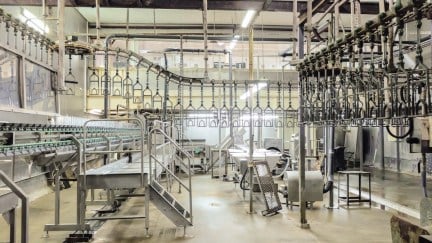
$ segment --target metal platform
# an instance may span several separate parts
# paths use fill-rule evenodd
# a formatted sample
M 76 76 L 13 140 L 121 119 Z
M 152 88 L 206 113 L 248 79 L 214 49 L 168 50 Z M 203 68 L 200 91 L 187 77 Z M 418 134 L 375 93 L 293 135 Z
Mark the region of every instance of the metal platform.
M 110 164 L 97 168 L 86 171 L 86 181 L 87 189 L 116 189 L 123 188 L 121 189 L 132 188 L 139 188 L 148 183 L 148 176 L 149 170 L 148 166 L 144 166 L 144 175 L 142 178 L 141 169 L 141 163 L 137 161 L 135 162 L 133 161 L 129 163 L 129 158 L 125 158 Z

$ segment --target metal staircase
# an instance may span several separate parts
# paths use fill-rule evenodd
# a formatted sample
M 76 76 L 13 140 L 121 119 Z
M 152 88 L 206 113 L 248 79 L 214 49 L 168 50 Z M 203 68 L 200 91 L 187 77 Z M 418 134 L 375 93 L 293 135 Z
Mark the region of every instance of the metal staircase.
M 150 185 L 150 198 L 153 204 L 168 218 L 178 227 L 182 226 L 184 227 L 188 226 L 192 226 L 192 220 L 190 212 L 179 202 L 175 199 L 173 195 L 163 188 L 164 187 L 155 180 L 154 179 Z
M 176 165 L 178 165 L 181 171 L 183 171 L 186 175 L 190 176 L 194 174 L 194 171 L 189 169 L 189 166 L 184 163 L 182 158 L 180 156 L 176 155 L 175 154 L 175 159 Z
M 190 175 L 192 174 L 190 167 L 192 156 L 178 145 L 169 135 L 159 128 L 154 128 L 149 132 L 148 141 L 149 166 L 150 170 L 149 182 L 150 190 L 150 198 L 153 204 L 169 219 L 178 227 L 182 226 L 183 227 L 192 226 L 193 223 L 192 218 L 192 196 L 191 179 Z M 188 176 L 187 184 L 182 181 L 175 173 L 175 171 L 168 167 L 169 162 L 156 151 L 156 142 L 151 139 L 158 136 L 151 136 L 156 135 L 162 136 L 166 143 L 175 148 L 174 156 L 169 156 L 168 160 L 177 157 L 176 160 L 181 160 L 181 163 L 178 163 L 181 169 L 185 171 Z M 188 194 L 188 204 L 186 207 L 180 202 L 169 192 L 170 186 L 166 188 L 161 185 L 160 178 L 161 178 L 160 174 L 163 170 L 166 173 L 167 179 L 171 180 L 179 184 L 179 193 L 181 188 L 184 188 Z M 188 164 L 184 164 L 181 158 L 177 153 L 186 157 Z

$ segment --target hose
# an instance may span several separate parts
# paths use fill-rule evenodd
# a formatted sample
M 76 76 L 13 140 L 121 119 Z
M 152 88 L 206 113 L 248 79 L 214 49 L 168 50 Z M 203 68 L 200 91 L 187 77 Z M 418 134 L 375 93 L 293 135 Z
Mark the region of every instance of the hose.
M 287 161 L 283 170 L 282 171 L 279 175 L 272 176 L 274 179 L 279 178 L 281 177 L 288 168 L 289 164 L 289 162 L 287 162 L 291 159 L 288 157 L 287 156 Z
M 240 188 L 243 190 L 251 190 L 245 186 L 247 184 L 248 187 L 250 187 L 250 183 L 245 181 L 246 175 L 248 175 L 249 171 L 250 170 L 246 170 L 244 174 L 243 174 L 241 179 L 240 182 Z
M 413 118 L 408 118 L 409 124 L 409 129 L 405 134 L 398 136 L 392 133 L 389 127 L 389 125 L 386 126 L 386 129 L 390 136 L 392 136 L 394 138 L 398 139 L 402 139 L 408 136 L 412 135 L 413 129 L 414 131 L 413 126 Z
M 323 187 L 323 193 L 326 193 L 333 189 L 333 181 L 326 181 L 328 182 L 324 184 Z

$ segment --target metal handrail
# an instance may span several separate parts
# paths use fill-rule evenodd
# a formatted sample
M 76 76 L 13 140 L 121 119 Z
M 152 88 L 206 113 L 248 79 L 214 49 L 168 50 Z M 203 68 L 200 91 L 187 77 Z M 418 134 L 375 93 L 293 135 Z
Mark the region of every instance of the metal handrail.
M 169 142 L 183 154 L 187 157 L 188 161 L 188 174 L 191 175 L 191 159 L 193 158 L 191 154 L 186 151 L 180 146 L 170 137 L 162 130 L 158 128 L 154 128 L 148 132 L 148 144 L 149 158 L 150 182 L 152 182 L 152 161 L 151 161 L 155 156 L 152 155 L 152 145 L 151 138 L 153 133 L 158 132 L 164 136 Z M 191 223 L 193 222 L 192 217 L 193 213 L 192 204 L 192 191 L 191 176 L 189 176 L 188 181 L 188 187 L 184 186 L 180 179 L 176 175 L 172 176 L 181 184 L 186 188 L 189 193 L 189 212 L 191 216 L 191 220 L 190 218 Z M 156 158 L 155 160 L 156 162 L 160 163 Z M 171 170 L 169 173 L 171 174 Z
M 190 189 L 182 182 L 180 178 L 175 175 L 175 173 L 174 173 L 167 167 L 155 156 L 154 155 L 150 155 L 157 163 L 161 165 L 163 169 L 164 169 L 178 181 L 186 190 L 190 192 Z
M 0 180 L 9 188 L 10 188 L 13 193 L 21 199 L 22 204 L 21 225 L 21 241 L 22 243 L 26 243 L 29 241 L 28 230 L 29 204 L 29 199 L 28 197 L 22 189 L 13 181 L 1 170 L 0 171 Z M 15 236 L 13 231 L 13 235 L 10 236 L 11 242 L 15 242 Z M 13 220 L 15 219 L 10 219 Z M 13 227 L 15 226 L 10 226 Z
M 170 137 L 162 130 L 158 128 L 154 128 L 148 133 L 151 134 L 156 131 L 160 133 L 170 142 L 179 150 L 185 155 L 189 158 L 192 158 L 192 156 L 189 152 L 185 151 L 182 147 L 177 144 L 175 140 L 174 140 Z
M 86 154 L 87 144 L 87 126 L 89 123 L 96 122 L 106 121 L 110 122 L 123 121 L 135 121 L 140 126 L 141 143 L 141 157 L 141 163 L 140 167 L 141 179 L 141 184 L 144 185 L 144 136 L 144 132 L 145 128 L 143 122 L 138 118 L 123 118 L 119 119 L 94 119 L 86 121 L 83 126 L 84 141 L 83 142 L 83 154 L 85 155 Z M 87 162 L 84 155 L 84 160 L 83 181 L 84 186 L 86 189 L 86 174 Z M 104 151 L 105 153 L 109 153 L 111 151 Z M 119 152 L 118 150 L 115 152 Z M 78 166 L 81 167 L 81 165 Z

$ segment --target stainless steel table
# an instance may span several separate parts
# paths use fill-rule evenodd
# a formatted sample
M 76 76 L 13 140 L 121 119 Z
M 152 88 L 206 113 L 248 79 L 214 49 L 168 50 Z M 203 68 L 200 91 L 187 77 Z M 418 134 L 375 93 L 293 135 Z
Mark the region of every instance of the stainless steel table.
M 347 208 L 348 207 L 349 209 L 350 203 L 358 203 L 359 205 L 363 202 L 367 202 L 369 203 L 369 207 L 371 207 L 371 174 L 370 172 L 362 171 L 338 171 L 338 205 L 341 199 L 346 201 Z M 358 196 L 350 196 L 349 188 L 350 186 L 350 175 L 357 175 L 358 177 L 358 188 L 359 192 Z M 366 199 L 362 199 L 362 191 L 361 182 L 362 176 L 368 176 L 368 198 Z M 346 176 L 346 196 L 340 196 L 340 182 L 341 182 L 340 178 L 341 174 Z

